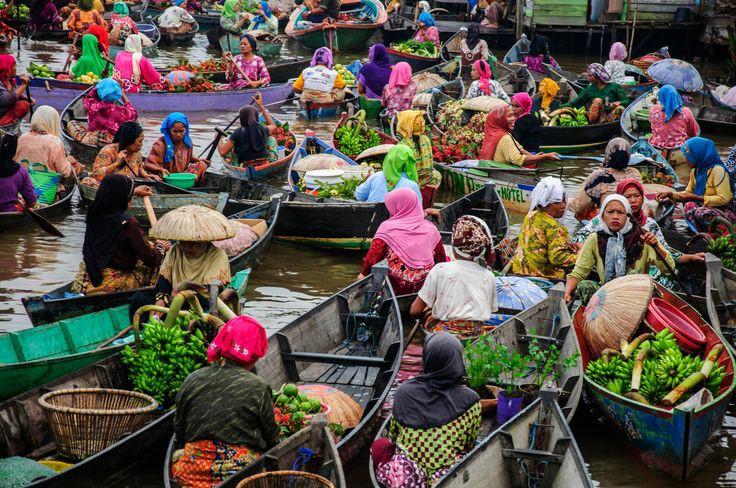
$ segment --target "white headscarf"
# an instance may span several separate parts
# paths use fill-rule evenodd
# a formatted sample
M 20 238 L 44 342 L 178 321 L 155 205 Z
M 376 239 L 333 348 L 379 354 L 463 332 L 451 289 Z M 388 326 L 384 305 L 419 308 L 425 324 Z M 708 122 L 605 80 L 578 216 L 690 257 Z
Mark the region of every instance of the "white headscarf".
M 610 236 L 606 244 L 605 267 L 605 282 L 609 282 L 613 279 L 626 275 L 626 261 L 627 253 L 624 241 L 624 235 L 631 231 L 633 225 L 628 215 L 631 215 L 631 208 L 627 199 L 621 195 L 617 194 L 612 194 L 605 199 L 600 207 L 598 217 L 599 223 L 596 229 L 604 232 Z M 618 202 L 622 204 L 627 214 L 626 220 L 621 230 L 615 233 L 611 232 L 603 219 L 603 217 L 606 207 L 613 202 Z
M 544 208 L 551 204 L 561 202 L 566 200 L 566 195 L 563 184 L 559 178 L 549 176 L 541 179 L 534 188 L 532 192 L 530 209 L 529 214 L 541 208 Z
M 430 12 L 431 8 L 429 2 L 425 0 L 422 0 L 417 3 L 417 9 L 421 12 L 423 11 Z
M 126 52 L 132 53 L 132 70 L 131 83 L 137 86 L 140 82 L 141 71 L 140 70 L 140 62 L 142 58 L 142 40 L 140 36 L 136 34 L 132 34 L 126 38 L 124 48 Z
M 50 106 L 44 105 L 36 108 L 31 119 L 30 126 L 31 130 L 39 132 L 44 132 L 59 137 L 61 136 L 60 116 L 57 110 Z

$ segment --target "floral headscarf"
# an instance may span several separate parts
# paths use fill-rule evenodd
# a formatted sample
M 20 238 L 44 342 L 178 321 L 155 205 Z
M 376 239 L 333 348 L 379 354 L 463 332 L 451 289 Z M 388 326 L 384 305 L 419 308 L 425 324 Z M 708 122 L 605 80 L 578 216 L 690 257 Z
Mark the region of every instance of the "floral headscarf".
M 209 362 L 215 362 L 222 358 L 227 358 L 245 367 L 249 367 L 266 354 L 268 349 L 268 342 L 265 328 L 253 318 L 248 316 L 238 316 L 227 322 L 220 330 L 210 345 L 207 352 L 207 358 Z
M 603 65 L 599 63 L 591 63 L 587 69 L 587 73 L 604 83 L 610 83 L 610 75 Z
M 458 255 L 464 258 L 475 260 L 481 257 L 485 257 L 488 264 L 491 264 L 493 260 L 493 238 L 490 230 L 487 224 L 477 217 L 470 215 L 462 215 L 454 224 L 452 230 L 452 248 Z

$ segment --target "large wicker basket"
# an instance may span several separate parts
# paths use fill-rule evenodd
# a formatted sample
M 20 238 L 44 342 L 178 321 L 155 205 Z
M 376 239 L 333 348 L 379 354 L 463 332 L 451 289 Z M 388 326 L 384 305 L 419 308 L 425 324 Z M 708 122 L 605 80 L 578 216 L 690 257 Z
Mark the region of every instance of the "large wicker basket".
M 241 481 L 236 488 L 334 488 L 334 484 L 325 478 L 318 475 L 307 472 L 285 470 L 283 471 L 266 472 L 251 476 Z
M 82 460 L 104 449 L 117 441 L 124 435 L 134 432 L 147 421 L 151 413 L 158 408 L 158 403 L 151 397 L 141 393 L 125 390 L 94 388 L 80 388 L 53 391 L 45 394 L 39 398 L 39 403 L 45 411 L 59 454 L 74 460 Z

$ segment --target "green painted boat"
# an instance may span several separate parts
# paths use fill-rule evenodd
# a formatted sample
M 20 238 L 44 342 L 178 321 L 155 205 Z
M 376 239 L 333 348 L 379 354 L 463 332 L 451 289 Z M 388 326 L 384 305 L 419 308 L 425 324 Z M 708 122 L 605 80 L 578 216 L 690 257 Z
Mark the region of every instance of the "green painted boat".
M 274 57 L 279 56 L 283 45 L 283 36 L 279 37 L 269 35 L 267 36 L 258 36 L 257 43 L 256 54 L 262 57 Z M 240 40 L 239 36 L 228 32 L 221 36 L 218 41 L 222 52 L 229 52 L 235 55 L 240 54 Z

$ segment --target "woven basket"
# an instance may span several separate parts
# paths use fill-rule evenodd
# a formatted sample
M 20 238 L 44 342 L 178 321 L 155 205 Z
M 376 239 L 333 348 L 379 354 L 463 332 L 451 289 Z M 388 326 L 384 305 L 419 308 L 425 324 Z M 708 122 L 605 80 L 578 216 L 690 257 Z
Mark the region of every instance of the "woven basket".
M 53 391 L 42 395 L 38 401 L 45 412 L 59 453 L 73 460 L 82 460 L 102 450 L 116 442 L 124 435 L 135 432 L 147 421 L 151 413 L 158 408 L 158 403 L 148 395 L 136 392 L 124 390 L 96 388 L 78 388 Z
M 468 110 L 482 112 L 489 112 L 499 106 L 509 106 L 506 102 L 498 98 L 489 96 L 479 96 L 465 101 L 462 106 L 463 110 Z
M 431 101 L 432 97 L 432 93 L 418 93 L 414 98 L 412 104 L 412 108 L 424 108 L 428 106 Z
M 415 82 L 417 88 L 416 89 L 417 92 L 423 92 L 430 89 L 435 87 L 440 86 L 447 82 L 443 77 L 435 73 L 420 73 L 413 76 L 411 80 Z
M 306 472 L 285 470 L 283 471 L 278 471 L 262 473 L 246 478 L 237 485 L 237 488 L 334 488 L 334 484 L 328 480 L 318 475 Z

